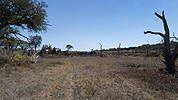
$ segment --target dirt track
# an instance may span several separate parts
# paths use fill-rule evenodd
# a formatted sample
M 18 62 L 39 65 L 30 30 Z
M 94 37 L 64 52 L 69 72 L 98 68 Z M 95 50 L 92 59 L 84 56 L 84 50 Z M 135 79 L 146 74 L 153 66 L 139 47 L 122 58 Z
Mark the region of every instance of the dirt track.
M 177 99 L 177 93 L 173 91 L 166 90 L 166 92 L 162 92 L 162 90 L 152 89 L 150 83 L 143 81 L 139 80 L 136 78 L 130 78 L 129 74 L 132 75 L 132 69 L 127 68 L 125 63 L 123 59 L 109 58 L 89 58 L 85 57 L 83 58 L 73 58 L 51 59 L 46 59 L 34 65 L 30 68 L 24 67 L 16 67 L 8 66 L 1 68 L 0 79 L 0 98 L 7 99 L 45 99 L 68 100 L 114 100 L 112 99 L 119 100 L 129 100 L 127 99 L 138 100 L 140 99 L 145 100 L 150 100 L 167 99 L 171 100 Z M 138 68 L 133 70 L 135 71 L 139 70 L 142 71 L 143 68 Z

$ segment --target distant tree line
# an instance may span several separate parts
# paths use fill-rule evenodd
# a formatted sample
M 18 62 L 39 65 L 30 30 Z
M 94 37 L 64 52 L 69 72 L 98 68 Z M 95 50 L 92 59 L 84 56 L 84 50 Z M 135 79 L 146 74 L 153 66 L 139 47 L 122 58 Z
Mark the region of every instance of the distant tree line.
M 42 57 L 43 56 L 50 54 L 54 55 L 55 53 L 55 55 L 60 54 L 61 54 L 61 49 L 55 47 L 51 47 L 53 46 L 49 44 L 50 45 L 43 45 L 39 53 Z
M 134 50 L 140 52 L 138 51 L 146 50 L 147 46 L 148 45 L 149 45 L 149 50 L 152 51 L 162 50 L 163 46 L 163 43 L 160 43 L 156 44 L 150 44 L 152 45 L 149 44 L 144 44 L 140 46 L 135 47 L 121 48 L 119 49 L 122 50 Z M 170 45 L 172 51 L 173 49 L 176 45 L 178 42 L 174 41 L 172 41 L 171 40 Z M 120 48 L 110 48 L 108 49 L 103 49 L 103 51 L 116 51 Z

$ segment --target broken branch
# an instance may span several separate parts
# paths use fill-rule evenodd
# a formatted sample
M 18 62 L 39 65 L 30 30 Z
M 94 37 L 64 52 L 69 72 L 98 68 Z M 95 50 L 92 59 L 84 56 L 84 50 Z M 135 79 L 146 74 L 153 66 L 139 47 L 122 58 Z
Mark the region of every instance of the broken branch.
M 158 32 L 147 31 L 143 33 L 145 34 L 149 33 L 159 35 L 163 37 L 164 39 L 165 37 L 165 35 L 159 32 Z

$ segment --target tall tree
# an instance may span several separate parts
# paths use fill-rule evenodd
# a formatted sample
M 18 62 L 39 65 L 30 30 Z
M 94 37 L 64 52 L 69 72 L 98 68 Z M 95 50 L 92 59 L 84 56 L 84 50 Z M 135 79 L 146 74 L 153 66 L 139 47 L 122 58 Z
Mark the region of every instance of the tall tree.
M 165 34 L 164 34 L 160 32 L 156 32 L 148 31 L 144 32 L 145 34 L 149 33 L 152 34 L 159 35 L 164 39 L 164 43 L 163 54 L 164 60 L 163 62 L 166 66 L 166 70 L 167 70 L 169 74 L 175 74 L 176 70 L 175 69 L 175 61 L 177 60 L 178 56 L 178 42 L 173 52 L 171 54 L 170 47 L 170 34 L 168 26 L 164 13 L 164 12 L 163 10 L 162 15 L 159 15 L 159 14 L 155 12 L 155 15 L 162 20 L 164 28 Z M 175 36 L 174 38 L 176 38 L 178 40 Z
M 67 46 L 66 44 L 67 51 L 65 52 L 67 56 L 68 54 L 69 56 L 69 50 L 70 50 L 75 47 L 71 46 L 73 45 L 68 44 Z
M 30 32 L 44 32 L 47 30 L 48 22 L 46 18 L 47 16 L 46 10 L 44 9 L 48 6 L 43 1 L 39 2 L 36 0 L 0 0 L 0 31 L 5 30 L 6 30 L 7 27 L 13 27 L 15 26 L 21 28 L 26 29 Z M 18 32 L 12 32 L 16 29 L 12 29 L 14 30 L 11 32 L 0 32 L 0 40 L 6 37 L 5 36 L 5 35 L 11 33 L 19 35 L 25 37 L 25 36 Z
M 36 52 L 36 48 L 39 47 L 40 47 L 42 41 L 42 37 L 37 35 L 35 36 L 30 36 L 30 39 L 29 44 L 35 48 L 35 50 Z

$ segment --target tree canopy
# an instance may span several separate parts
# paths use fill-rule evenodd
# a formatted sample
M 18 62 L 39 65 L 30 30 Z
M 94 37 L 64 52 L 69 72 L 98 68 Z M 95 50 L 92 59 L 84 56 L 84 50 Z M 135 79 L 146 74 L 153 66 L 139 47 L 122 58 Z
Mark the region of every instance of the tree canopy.
M 66 47 L 68 51 L 73 48 L 73 46 L 69 44 L 67 45 L 66 46 Z
M 29 44 L 35 48 L 35 52 L 36 50 L 36 48 L 40 46 L 42 41 L 42 37 L 37 35 L 35 36 L 30 36 L 30 40 Z
M 34 32 L 38 33 L 40 32 L 44 32 L 47 30 L 48 22 L 46 18 L 47 16 L 46 10 L 44 9 L 48 6 L 43 1 L 39 2 L 36 0 L 0 0 L 0 31 L 4 30 L 6 30 L 5 28 L 9 27 L 13 27 L 15 26 L 19 28 L 26 29 L 30 32 Z M 0 40 L 4 38 L 7 33 L 6 31 L 2 32 L 0 32 Z M 12 33 L 16 34 L 16 33 L 21 36 L 24 36 L 16 31 L 8 31 L 8 33 L 12 32 Z M 15 30 L 14 28 L 13 30 Z

